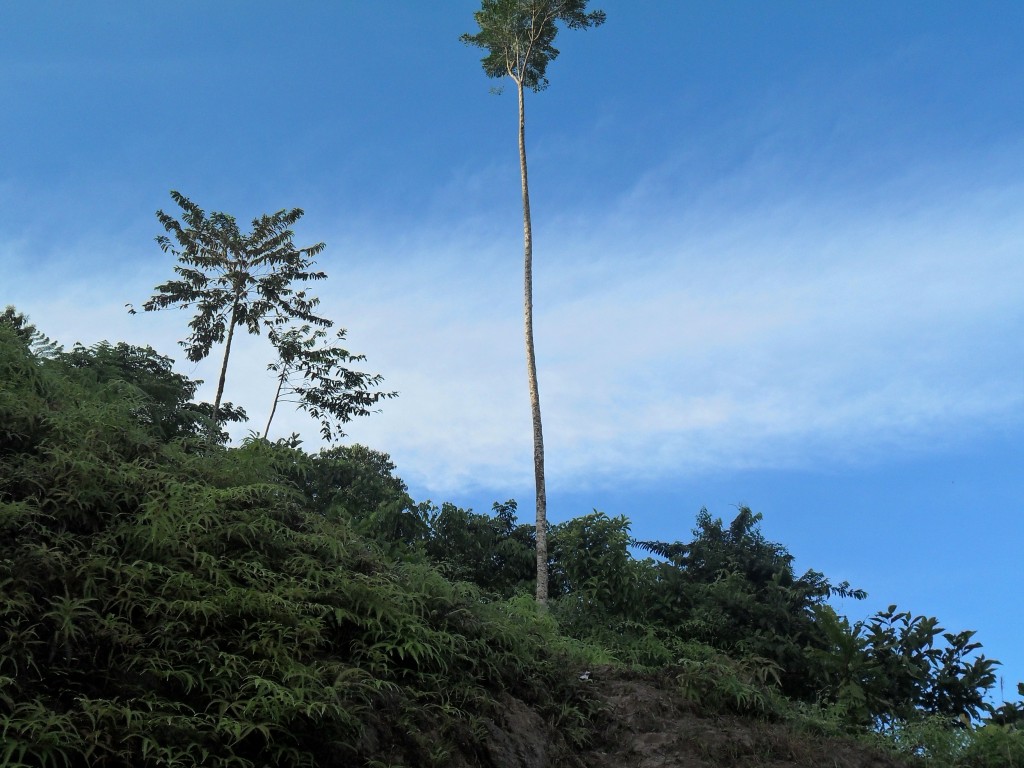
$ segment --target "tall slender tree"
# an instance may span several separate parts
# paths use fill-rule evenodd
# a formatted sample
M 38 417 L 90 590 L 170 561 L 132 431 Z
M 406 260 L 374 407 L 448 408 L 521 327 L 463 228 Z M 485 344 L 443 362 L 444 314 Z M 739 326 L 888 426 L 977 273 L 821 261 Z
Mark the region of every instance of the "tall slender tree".
M 487 50 L 481 62 L 487 76 L 498 78 L 510 77 L 515 85 L 518 98 L 518 142 L 521 180 L 524 241 L 524 317 L 527 369 L 533 427 L 536 512 L 537 601 L 544 604 L 548 596 L 547 518 L 543 436 L 534 342 L 532 272 L 533 242 L 525 135 L 525 88 L 539 92 L 548 86 L 546 67 L 560 53 L 553 45 L 560 23 L 573 30 L 599 26 L 605 21 L 605 13 L 601 11 L 586 12 L 587 0 L 482 0 L 482 7 L 474 15 L 480 31 L 476 34 L 463 34 L 461 42 Z
M 157 286 L 155 294 L 143 304 L 143 310 L 152 311 L 176 307 L 183 309 L 195 308 L 196 314 L 190 322 L 191 335 L 181 343 L 190 361 L 197 362 L 207 357 L 215 344 L 225 344 L 213 410 L 213 423 L 218 421 L 235 327 L 242 326 L 251 334 L 260 334 L 261 326 L 292 319 L 328 328 L 334 323 L 314 313 L 319 301 L 294 284 L 325 279 L 327 274 L 312 269 L 313 259 L 326 245 L 322 242 L 303 248 L 294 247 L 291 227 L 304 215 L 301 209 L 282 210 L 253 220 L 251 233 L 242 234 L 234 217 L 224 213 L 214 212 L 207 216 L 201 208 L 179 192 L 173 190 L 170 195 L 182 210 L 182 221 L 160 210 L 155 214 L 167 233 L 156 238 L 162 250 L 175 256 L 179 263 L 173 268 L 179 277 Z

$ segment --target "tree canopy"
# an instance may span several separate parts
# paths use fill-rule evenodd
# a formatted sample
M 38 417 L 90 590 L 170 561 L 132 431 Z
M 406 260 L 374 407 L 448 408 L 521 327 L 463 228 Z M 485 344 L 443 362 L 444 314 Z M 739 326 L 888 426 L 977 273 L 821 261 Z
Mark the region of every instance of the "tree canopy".
M 232 215 L 218 212 L 207 215 L 199 206 L 177 191 L 170 195 L 183 211 L 181 221 L 161 210 L 155 214 L 167 233 L 156 238 L 161 249 L 177 258 L 178 262 L 173 268 L 178 277 L 157 286 L 155 294 L 142 305 L 145 311 L 155 311 L 174 307 L 196 310 L 189 324 L 192 333 L 181 343 L 190 361 L 197 362 L 207 357 L 215 344 L 224 343 L 224 353 L 213 410 L 214 421 L 218 418 L 235 327 L 242 326 L 251 334 L 259 334 L 264 325 L 295 319 L 321 327 L 330 327 L 333 322 L 315 313 L 319 300 L 309 295 L 302 283 L 326 279 L 325 273 L 313 269 L 313 258 L 325 248 L 323 241 L 303 248 L 294 246 L 292 226 L 303 216 L 303 210 L 295 208 L 261 216 L 253 220 L 251 232 L 243 233 Z
M 547 67 L 560 53 L 553 44 L 558 32 L 558 22 L 570 29 L 584 29 L 601 25 L 606 19 L 606 14 L 601 10 L 586 12 L 587 0 L 483 0 L 480 10 L 473 15 L 480 29 L 476 34 L 463 34 L 460 38 L 464 43 L 487 50 L 481 62 L 487 76 L 497 78 L 508 76 L 522 86 L 539 92 L 548 86 Z
M 322 438 L 329 442 L 343 436 L 340 426 L 355 417 L 369 415 L 377 402 L 398 396 L 396 392 L 384 392 L 374 389 L 384 380 L 380 374 L 369 374 L 351 369 L 351 363 L 365 360 L 365 356 L 351 354 L 338 344 L 326 343 L 326 330 L 304 326 L 284 329 L 271 327 L 268 335 L 277 353 L 277 360 L 268 364 L 268 369 L 278 375 L 278 384 L 264 433 L 266 439 L 279 401 L 292 402 L 320 422 Z M 334 335 L 339 342 L 345 339 L 346 331 L 340 328 Z

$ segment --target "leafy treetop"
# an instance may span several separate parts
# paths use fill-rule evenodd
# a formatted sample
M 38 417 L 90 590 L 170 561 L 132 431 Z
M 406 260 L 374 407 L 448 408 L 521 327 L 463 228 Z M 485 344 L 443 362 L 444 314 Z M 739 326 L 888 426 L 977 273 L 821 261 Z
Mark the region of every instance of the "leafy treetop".
M 267 334 L 278 353 L 278 359 L 268 365 L 268 369 L 277 374 L 278 384 L 273 404 L 264 433 L 266 439 L 279 401 L 295 402 L 299 408 L 320 421 L 323 440 L 330 441 L 343 436 L 340 426 L 355 417 L 369 415 L 380 400 L 397 397 L 397 392 L 383 392 L 373 389 L 383 381 L 382 375 L 360 372 L 349 367 L 351 363 L 365 360 L 365 355 L 353 355 L 339 345 L 326 342 L 327 331 L 304 326 L 284 329 L 272 327 Z M 339 342 L 345 339 L 346 331 L 340 328 L 335 335 Z
M 302 209 L 283 210 L 254 219 L 250 234 L 241 234 L 234 216 L 214 211 L 207 217 L 202 209 L 179 192 L 173 190 L 170 195 L 183 210 L 182 222 L 161 210 L 157 212 L 157 218 L 172 237 L 161 235 L 156 238 L 161 249 L 177 257 L 181 263 L 173 269 L 181 278 L 156 286 L 157 293 L 142 306 L 148 312 L 177 305 L 185 309 L 195 305 L 199 312 L 190 324 L 193 332 L 187 342 L 182 342 L 190 361 L 196 362 L 205 358 L 214 344 L 224 340 L 229 311 L 234 325 L 245 325 L 250 333 L 259 334 L 260 323 L 273 311 L 324 327 L 331 326 L 330 321 L 313 313 L 319 300 L 307 296 L 306 291 L 292 288 L 292 282 L 325 279 L 326 273 L 311 270 L 312 258 L 325 248 L 323 241 L 304 248 L 295 248 L 291 228 L 304 213 Z
M 485 73 L 490 77 L 510 77 L 519 85 L 539 92 L 547 87 L 546 68 L 559 54 L 559 50 L 552 45 L 558 31 L 557 22 L 563 23 L 570 29 L 584 29 L 601 25 L 607 17 L 603 11 L 586 12 L 587 0 L 483 0 L 481 8 L 474 16 L 481 30 L 476 35 L 464 34 L 459 38 L 464 43 L 485 49 L 487 53 L 481 61 Z
M 329 328 L 331 321 L 314 313 L 319 301 L 294 283 L 326 279 L 325 273 L 312 270 L 313 258 L 325 248 L 323 241 L 304 248 L 295 248 L 291 227 L 304 215 L 302 209 L 283 210 L 253 219 L 251 233 L 242 234 L 233 216 L 216 211 L 207 216 L 199 206 L 177 191 L 170 195 L 183 211 L 181 221 L 161 210 L 155 214 L 167 233 L 156 238 L 161 249 L 177 257 L 179 263 L 173 268 L 179 277 L 157 286 L 155 294 L 143 304 L 143 310 L 152 311 L 176 307 L 184 309 L 195 307 L 196 313 L 189 325 L 192 332 L 182 344 L 190 361 L 198 362 L 209 355 L 214 344 L 224 343 L 224 352 L 213 413 L 214 422 L 218 418 L 235 326 L 244 326 L 250 334 L 259 334 L 262 325 L 278 324 L 291 319 Z

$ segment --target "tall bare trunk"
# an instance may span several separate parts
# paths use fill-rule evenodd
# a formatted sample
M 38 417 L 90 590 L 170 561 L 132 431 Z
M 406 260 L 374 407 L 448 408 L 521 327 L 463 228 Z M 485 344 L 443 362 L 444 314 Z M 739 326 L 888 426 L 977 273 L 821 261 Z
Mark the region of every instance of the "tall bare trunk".
M 546 497 L 543 436 L 534 344 L 533 324 L 532 257 L 533 244 L 525 140 L 525 111 L 523 82 L 517 81 L 519 116 L 519 128 L 518 133 L 522 191 L 524 239 L 524 311 L 527 369 L 532 413 L 536 499 L 536 550 L 537 572 L 536 598 L 538 603 L 545 604 L 548 597 L 548 566 Z

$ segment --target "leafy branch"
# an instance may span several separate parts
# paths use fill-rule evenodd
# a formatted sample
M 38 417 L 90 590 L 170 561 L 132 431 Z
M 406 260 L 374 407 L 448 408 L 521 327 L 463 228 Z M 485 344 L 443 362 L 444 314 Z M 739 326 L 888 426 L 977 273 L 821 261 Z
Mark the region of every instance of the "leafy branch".
M 267 334 L 278 353 L 278 360 L 268 365 L 268 369 L 278 374 L 278 385 L 263 437 L 267 437 L 279 402 L 292 402 L 321 423 L 321 433 L 326 442 L 344 436 L 339 427 L 356 416 L 368 415 L 379 401 L 396 397 L 396 392 L 371 391 L 383 381 L 382 375 L 364 373 L 351 369 L 348 364 L 365 360 L 365 355 L 353 355 L 337 344 L 324 343 L 328 333 L 320 328 L 315 329 L 308 325 L 282 330 L 272 327 Z M 338 342 L 345 339 L 346 329 L 339 329 L 335 335 Z

